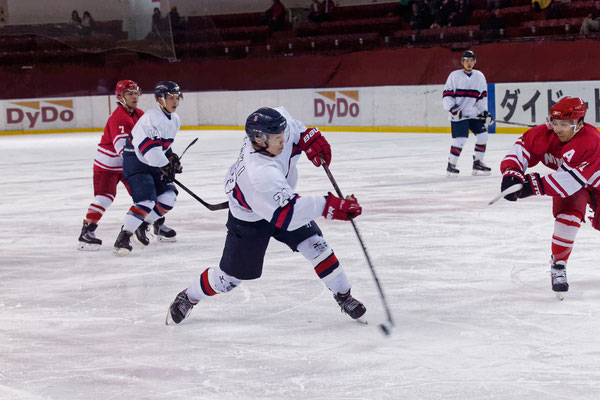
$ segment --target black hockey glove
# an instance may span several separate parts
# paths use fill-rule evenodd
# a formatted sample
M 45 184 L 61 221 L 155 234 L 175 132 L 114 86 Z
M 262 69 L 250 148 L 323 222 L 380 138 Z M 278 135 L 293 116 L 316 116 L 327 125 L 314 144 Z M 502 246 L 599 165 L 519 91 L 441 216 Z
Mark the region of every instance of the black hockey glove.
M 173 182 L 175 178 L 175 174 L 183 173 L 183 169 L 178 155 L 174 152 L 170 152 L 167 156 L 169 163 L 161 168 L 163 176 L 163 180 L 167 182 Z
M 451 115 L 452 120 L 460 120 L 462 117 L 462 112 L 459 107 L 458 105 L 454 105 L 449 111 Z
M 525 181 L 524 186 L 520 193 L 519 198 L 525 198 L 534 195 L 544 195 L 545 193 L 543 182 L 539 173 L 529 174 L 525 175 Z
M 488 126 L 493 124 L 495 121 L 494 117 L 487 111 L 484 111 L 477 116 L 477 117 L 483 120 L 485 120 L 485 124 Z
M 522 172 L 514 169 L 507 169 L 503 174 L 501 185 L 501 192 L 508 188 L 516 184 L 520 184 L 524 185 L 525 181 L 525 178 Z M 509 201 L 515 201 L 521 196 L 519 196 L 522 191 L 522 188 L 521 191 L 515 192 L 504 196 L 505 199 Z

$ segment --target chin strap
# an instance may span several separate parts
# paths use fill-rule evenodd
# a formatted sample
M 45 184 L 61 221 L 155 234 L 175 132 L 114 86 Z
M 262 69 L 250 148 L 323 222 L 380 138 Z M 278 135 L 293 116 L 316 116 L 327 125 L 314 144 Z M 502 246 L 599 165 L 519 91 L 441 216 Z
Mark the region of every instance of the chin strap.
M 255 142 L 253 141 L 252 143 L 255 148 L 255 153 L 257 153 L 271 157 L 275 157 L 275 155 L 266 150 L 268 146 L 262 147 Z M 257 148 L 258 146 L 258 150 Z

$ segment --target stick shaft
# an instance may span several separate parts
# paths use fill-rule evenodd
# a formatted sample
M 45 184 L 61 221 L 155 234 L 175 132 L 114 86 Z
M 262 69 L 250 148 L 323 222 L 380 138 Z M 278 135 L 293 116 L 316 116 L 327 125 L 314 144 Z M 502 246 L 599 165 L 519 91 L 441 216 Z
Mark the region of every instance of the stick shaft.
M 174 183 L 176 184 L 182 189 L 207 208 L 212 211 L 220 210 L 229 208 L 228 207 L 228 202 L 226 202 L 215 204 L 211 204 L 205 201 L 198 196 L 188 188 L 177 180 L 178 179 L 174 179 Z
M 355 232 L 357 238 L 360 244 L 364 254 L 379 293 L 388 321 L 391 326 L 394 326 L 394 322 L 381 285 L 370 258 L 363 240 L 360 234 L 357 226 L 354 220 L 350 219 L 351 224 Z M 340 198 L 344 198 L 342 193 L 323 157 L 321 157 L 322 165 L 329 179 L 337 194 Z

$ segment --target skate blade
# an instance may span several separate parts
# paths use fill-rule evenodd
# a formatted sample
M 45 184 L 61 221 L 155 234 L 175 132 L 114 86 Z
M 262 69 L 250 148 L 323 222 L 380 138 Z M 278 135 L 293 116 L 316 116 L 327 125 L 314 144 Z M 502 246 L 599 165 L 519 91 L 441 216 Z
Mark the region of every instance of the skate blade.
M 487 176 L 491 175 L 491 171 L 485 171 L 473 170 L 472 173 L 473 176 Z
M 458 177 L 459 174 L 457 173 L 447 172 L 447 177 L 449 177 L 453 178 Z
M 367 325 L 368 323 L 367 319 L 363 316 L 361 317 L 360 317 L 356 319 L 353 320 L 361 324 Z
M 165 320 L 165 324 L 168 325 L 175 325 L 175 323 L 171 316 L 170 308 L 167 313 L 166 319 Z
M 563 301 L 564 299 L 564 292 L 555 292 L 555 294 L 558 300 Z
M 99 251 L 101 246 L 100 244 L 93 244 L 81 242 L 78 245 L 77 249 L 81 251 Z
M 158 235 L 156 236 L 156 240 L 157 242 L 168 243 L 172 243 L 177 241 L 176 237 L 173 237 L 169 238 L 164 236 Z
M 123 248 L 116 248 L 113 250 L 113 254 L 116 256 L 125 256 L 131 253 L 131 250 Z

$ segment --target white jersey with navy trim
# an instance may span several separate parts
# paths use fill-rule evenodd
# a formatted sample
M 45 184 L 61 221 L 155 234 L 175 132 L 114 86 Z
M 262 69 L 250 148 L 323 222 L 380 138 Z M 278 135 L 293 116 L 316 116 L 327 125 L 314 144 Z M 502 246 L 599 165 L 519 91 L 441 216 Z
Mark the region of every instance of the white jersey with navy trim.
M 482 72 L 474 69 L 470 74 L 465 73 L 462 69 L 451 72 L 447 79 L 443 93 L 443 106 L 445 110 L 449 110 L 457 104 L 462 112 L 462 120 L 475 117 L 484 111 L 488 111 L 487 92 L 487 84 L 486 79 Z M 453 120 L 449 112 L 447 120 Z
M 292 118 L 284 107 L 275 108 L 287 121 L 287 127 L 284 134 L 285 143 L 282 153 L 274 157 L 261 154 L 255 151 L 249 139 L 245 137 L 238 159 L 230 168 L 225 178 L 225 191 L 229 199 L 229 210 L 235 218 L 249 222 L 254 222 L 264 219 L 281 229 L 291 231 L 297 229 L 322 215 L 326 201 L 323 196 L 311 197 L 300 196 L 295 190 L 298 177 L 298 173 L 296 165 L 301 152 L 298 148 L 299 136 L 307 129 L 303 123 Z
M 171 113 L 169 117 L 160 108 L 155 108 L 146 112 L 137 122 L 131 132 L 131 136 L 130 140 L 134 150 L 139 160 L 148 165 L 156 167 L 166 166 L 169 162 L 164 153 L 169 149 L 180 127 L 180 121 L 179 116 L 175 113 Z M 126 146 L 125 151 L 129 148 Z

